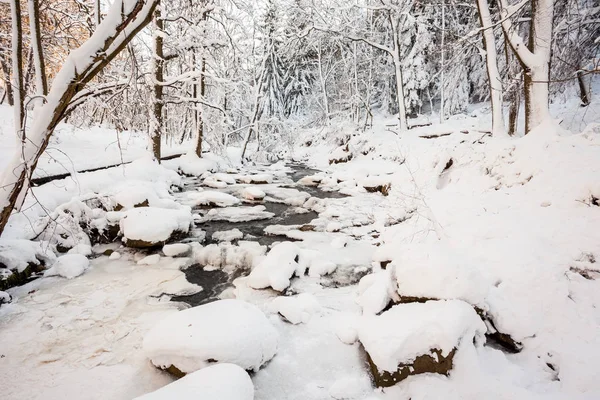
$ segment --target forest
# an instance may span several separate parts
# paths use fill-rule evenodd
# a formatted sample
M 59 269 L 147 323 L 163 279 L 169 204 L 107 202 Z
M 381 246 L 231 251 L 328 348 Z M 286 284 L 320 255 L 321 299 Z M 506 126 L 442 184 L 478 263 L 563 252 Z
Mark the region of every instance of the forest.
M 6 399 L 198 399 L 209 400 L 592 399 L 600 398 L 600 266 L 600 0 L 0 0 L 0 395 Z

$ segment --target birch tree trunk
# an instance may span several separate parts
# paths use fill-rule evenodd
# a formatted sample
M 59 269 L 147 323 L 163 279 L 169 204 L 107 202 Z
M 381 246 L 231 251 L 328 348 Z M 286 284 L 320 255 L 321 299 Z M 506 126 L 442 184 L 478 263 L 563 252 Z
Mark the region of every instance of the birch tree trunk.
M 48 91 L 47 84 L 47 79 L 45 69 L 45 62 L 41 38 L 39 18 L 39 0 L 28 0 L 29 18 L 31 37 L 31 46 L 33 53 L 33 61 L 35 69 L 36 85 L 35 84 L 36 89 L 35 93 L 39 96 L 46 96 Z
M 487 0 L 477 0 L 482 31 L 483 42 L 486 54 L 486 67 L 490 90 L 490 95 L 492 114 L 492 135 L 496 136 L 506 134 L 503 114 L 502 85 L 500 73 L 498 69 L 495 39 L 493 29 L 492 19 L 490 13 L 488 2 Z
M 24 197 L 29 187 L 31 177 L 39 159 L 45 150 L 53 132 L 59 122 L 63 119 L 71 101 L 85 86 L 91 80 L 127 45 L 140 30 L 150 22 L 157 0 L 116 0 L 111 7 L 106 18 L 90 38 L 77 49 L 70 53 L 54 80 L 47 97 L 47 101 L 39 110 L 28 133 L 25 145 L 14 154 L 0 177 L 0 235 L 1 235 L 19 198 Z
M 25 93 L 23 81 L 23 56 L 22 27 L 21 10 L 19 0 L 10 0 L 12 32 L 11 30 L 12 40 L 12 86 L 14 102 L 14 126 L 18 140 L 19 147 L 26 142 L 26 138 L 22 129 L 25 115 L 24 104 L 23 104 Z
M 532 19 L 530 24 L 529 43 L 526 47 L 522 39 L 515 30 L 510 19 L 512 12 L 524 4 L 524 1 L 512 7 L 508 5 L 507 0 L 500 0 L 502 11 L 502 26 L 512 48 L 519 61 L 525 70 L 524 79 L 525 105 L 525 130 L 526 134 L 539 125 L 550 116 L 549 111 L 549 93 L 550 65 L 554 11 L 554 0 L 531 0 L 531 11 Z
M 154 10 L 153 26 L 154 30 L 153 47 L 153 77 L 154 75 L 153 86 L 152 111 L 153 111 L 150 137 L 151 135 L 153 156 L 156 161 L 160 163 L 161 155 L 161 138 L 164 124 L 163 117 L 163 79 L 164 65 L 163 42 L 164 22 L 161 15 L 160 5 Z

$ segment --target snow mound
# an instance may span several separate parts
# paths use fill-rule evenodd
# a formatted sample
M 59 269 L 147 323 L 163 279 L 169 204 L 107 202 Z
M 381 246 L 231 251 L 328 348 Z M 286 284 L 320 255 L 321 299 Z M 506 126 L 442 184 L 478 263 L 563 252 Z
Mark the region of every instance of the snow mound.
M 147 333 L 143 342 L 144 351 L 155 366 L 162 368 L 173 366 L 185 373 L 190 373 L 206 367 L 215 362 L 235 364 L 246 370 L 257 370 L 276 354 L 278 343 L 278 333 L 261 310 L 251 304 L 238 300 L 228 299 L 214 302 L 174 313 L 163 320 Z
M 12 300 L 12 298 L 9 293 L 8 293 L 4 291 L 0 291 L 0 305 L 10 303 Z
M 235 205 L 240 203 L 239 199 L 229 194 L 221 192 L 215 191 L 203 191 L 201 192 L 192 192 L 187 194 L 188 204 L 196 206 L 211 206 L 226 207 Z
M 363 314 L 376 314 L 382 311 L 389 303 L 393 298 L 398 300 L 398 296 L 395 292 L 395 288 L 393 279 L 391 275 L 391 270 L 381 270 L 365 276 L 359 281 L 359 294 L 356 301 L 361 307 L 363 311 Z
M 274 177 L 270 174 L 255 174 L 253 175 L 249 175 L 241 176 L 238 178 L 240 182 L 248 184 L 265 184 L 272 183 Z
M 81 275 L 88 269 L 90 264 L 88 259 L 84 255 L 78 254 L 67 254 L 58 258 L 54 265 L 45 272 L 44 276 L 60 276 L 67 279 L 72 279 Z
M 168 257 L 173 257 L 182 256 L 189 252 L 191 247 L 187 244 L 183 243 L 176 243 L 174 244 L 170 244 L 163 246 L 162 250 L 164 255 Z
M 206 266 L 210 266 L 220 268 L 232 269 L 243 268 L 251 268 L 255 265 L 257 260 L 266 252 L 266 247 L 261 245 L 257 242 L 249 241 L 239 241 L 236 247 L 229 242 L 224 242 L 217 244 L 212 244 L 202 247 L 197 244 L 194 248 L 193 257 L 197 263 Z
M 249 286 L 255 289 L 261 289 L 271 287 L 275 290 L 282 291 L 286 289 L 290 284 L 290 279 L 299 267 L 297 260 L 300 249 L 293 242 L 283 242 L 274 246 L 264 259 L 253 269 L 248 278 L 248 282 Z
M 202 218 L 202 222 L 214 221 L 244 222 L 271 218 L 276 214 L 266 211 L 265 206 L 255 206 L 253 207 L 235 207 L 219 209 L 212 209 Z
M 295 325 L 301 323 L 306 323 L 310 320 L 311 316 L 320 310 L 320 305 L 315 296 L 309 293 L 303 293 L 295 297 L 280 296 L 274 299 L 271 303 L 271 307 L 273 311 L 278 313 L 291 323 Z
M 184 233 L 188 232 L 192 219 L 190 208 L 183 208 L 178 210 L 149 207 L 137 208 L 125 212 L 120 221 L 120 228 L 123 235 L 123 241 L 128 245 L 135 247 L 146 247 L 167 241 L 174 233 L 179 232 Z
M 247 372 L 236 365 L 224 363 L 208 367 L 190 374 L 151 393 L 138 397 L 133 400 L 199 400 L 254 400 L 254 386 Z
M 212 235 L 212 239 L 218 241 L 230 242 L 235 240 L 242 239 L 244 235 L 243 232 L 236 228 L 233 229 L 225 231 L 218 231 L 213 233 Z
M 189 152 L 179 158 L 179 169 L 183 174 L 187 175 L 196 176 L 200 176 L 209 172 L 214 172 L 218 169 L 218 164 L 216 161 L 205 158 L 199 158 L 195 153 Z
M 358 337 L 373 361 L 379 369 L 384 371 L 395 372 L 400 364 L 406 364 L 415 360 L 420 355 L 429 354 L 432 349 L 438 349 L 444 357 L 459 346 L 472 344 L 475 337 L 481 338 L 486 330 L 485 325 L 471 306 L 461 300 L 442 300 L 423 303 L 400 304 L 393 307 L 379 316 L 367 316 L 363 317 L 358 329 Z
M 88 256 L 92 254 L 92 249 L 90 245 L 82 243 L 81 243 L 79 244 L 78 244 L 67 252 L 69 254 L 80 254 L 86 256 Z
M 17 239 L 0 239 L 0 263 L 10 270 L 14 270 L 18 272 L 22 272 L 27 268 L 29 264 L 40 265 L 42 262 L 48 266 L 55 262 L 56 257 L 52 251 L 43 247 L 44 243 Z
M 244 198 L 248 200 L 257 201 L 262 200 L 266 196 L 265 192 L 258 188 L 259 187 L 250 186 L 245 188 L 241 191 L 241 194 Z
M 227 183 L 219 180 L 212 176 L 209 176 L 203 180 L 203 185 L 213 188 L 218 189 L 222 189 L 227 187 Z

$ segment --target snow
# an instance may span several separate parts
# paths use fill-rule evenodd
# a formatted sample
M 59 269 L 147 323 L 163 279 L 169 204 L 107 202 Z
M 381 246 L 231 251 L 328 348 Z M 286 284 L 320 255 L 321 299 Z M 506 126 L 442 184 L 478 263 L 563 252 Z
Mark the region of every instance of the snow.
M 423 303 L 401 304 L 393 307 L 379 316 L 364 316 L 357 331 L 359 339 L 374 362 L 380 370 L 392 372 L 396 371 L 400 364 L 408 364 L 420 355 L 427 354 L 433 349 L 438 349 L 445 358 L 453 349 L 472 345 L 474 337 L 479 341 L 486 330 L 484 323 L 470 305 L 459 300 L 442 300 Z
M 253 207 L 231 207 L 219 209 L 212 209 L 202 218 L 202 222 L 215 221 L 244 222 L 272 218 L 275 214 L 267 211 L 265 206 L 258 205 Z
M 170 257 L 184 256 L 186 254 L 191 250 L 190 245 L 183 243 L 176 243 L 174 244 L 168 244 L 163 246 L 162 251 L 165 256 Z
M 235 228 L 227 231 L 218 231 L 213 233 L 212 238 L 213 240 L 220 241 L 230 242 L 235 240 L 242 239 L 244 235 L 239 229 Z
M 109 259 L 110 260 L 117 260 L 121 258 L 121 253 L 114 251 L 114 252 L 110 254 Z
M 209 366 L 213 362 L 230 363 L 238 365 L 244 369 L 257 371 L 265 363 L 275 356 L 277 351 L 278 333 L 260 309 L 253 305 L 239 300 L 221 300 L 184 310 L 172 315 L 161 321 L 145 336 L 143 344 L 144 352 L 154 365 L 163 368 L 173 365 L 186 374 Z
M 123 240 L 126 244 L 128 240 L 140 240 L 151 243 L 159 243 L 167 240 L 176 232 L 188 232 L 192 220 L 190 208 L 175 209 L 175 210 L 150 207 L 144 207 L 142 208 L 136 208 L 123 213 L 120 219 L 120 227 L 123 234 Z
M 300 249 L 293 242 L 283 242 L 274 246 L 267 255 L 251 272 L 248 279 L 248 283 L 252 288 L 259 289 L 270 287 L 278 291 L 284 291 L 290 284 L 290 280 L 294 273 L 300 268 L 296 260 Z
M 208 400 L 254 400 L 254 387 L 251 380 L 246 371 L 236 365 L 232 364 L 222 363 L 202 369 L 187 375 L 179 380 L 161 388 L 154 392 L 138 397 L 133 400 L 193 400 L 197 399 Z
M 320 306 L 315 296 L 309 293 L 303 293 L 297 296 L 289 297 L 279 296 L 272 301 L 271 306 L 272 310 L 282 315 L 286 320 L 292 324 L 307 323 L 313 314 L 319 311 Z
M 266 195 L 264 191 L 263 192 L 260 188 L 253 186 L 248 186 L 243 189 L 241 193 L 242 197 L 248 200 L 258 201 L 263 199 Z
M 218 163 L 211 159 L 203 158 L 199 158 L 194 152 L 190 152 L 185 154 L 179 158 L 178 163 L 179 170 L 183 173 L 187 175 L 197 176 L 201 176 L 209 172 L 215 172 L 218 167 Z
M 226 193 L 215 191 L 202 191 L 200 192 L 191 192 L 186 195 L 189 201 L 188 205 L 189 204 L 194 206 L 209 205 L 215 205 L 221 207 L 228 207 L 233 206 L 240 203 L 240 200 L 234 196 Z
M 245 175 L 241 176 L 237 179 L 243 183 L 250 184 L 260 184 L 271 183 L 273 180 L 273 176 L 270 174 L 254 174 L 252 175 Z
M 56 257 L 49 247 L 45 246 L 43 242 L 32 242 L 27 240 L 9 239 L 11 240 L 0 239 L 0 264 L 5 266 L 10 270 L 14 270 L 21 272 L 27 268 L 29 264 L 39 265 L 43 261 L 47 266 L 52 264 L 56 259 Z
M 78 244 L 72 248 L 66 253 L 71 254 L 80 254 L 85 256 L 89 256 L 92 254 L 92 250 L 91 246 L 86 244 L 82 243 Z
M 193 250 L 193 259 L 198 263 L 202 265 L 228 269 L 250 269 L 254 267 L 259 259 L 266 251 L 266 247 L 256 242 L 244 241 L 238 241 L 237 245 L 233 245 L 228 242 L 222 242 L 218 244 L 212 244 L 203 247 L 195 243 Z
M 158 254 L 152 254 L 154 255 L 150 255 L 143 258 L 138 261 L 137 262 L 138 265 L 154 265 L 159 263 L 160 259 L 160 255 Z
M 52 266 L 52 267 L 46 270 L 44 276 L 59 276 L 68 279 L 72 279 L 81 275 L 89 268 L 90 264 L 89 260 L 83 254 L 69 254 L 60 256 Z

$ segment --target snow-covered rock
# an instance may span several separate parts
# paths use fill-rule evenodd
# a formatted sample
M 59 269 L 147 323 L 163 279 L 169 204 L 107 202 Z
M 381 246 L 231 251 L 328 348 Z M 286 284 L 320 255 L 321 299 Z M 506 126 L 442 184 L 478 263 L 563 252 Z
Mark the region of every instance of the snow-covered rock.
M 150 207 L 136 208 L 124 213 L 120 219 L 120 228 L 123 235 L 123 242 L 130 247 L 151 247 L 165 242 L 178 233 L 187 233 L 192 221 L 192 216 L 189 208 L 175 209 L 166 209 Z
M 359 339 L 369 356 L 373 374 L 378 386 L 390 386 L 412 374 L 427 372 L 447 373 L 452 364 L 453 353 L 463 346 L 472 346 L 475 338 L 478 343 L 486 331 L 486 326 L 469 304 L 459 300 L 442 300 L 397 305 L 379 316 L 366 316 L 361 319 L 358 331 Z
M 109 257 L 109 260 L 117 260 L 121 258 L 121 253 L 115 251 L 111 253 Z
M 163 246 L 162 251 L 165 256 L 170 257 L 184 256 L 185 255 L 191 250 L 190 245 L 189 245 L 185 243 L 177 243 L 173 244 L 168 244 Z
M 88 259 L 84 255 L 78 254 L 67 254 L 59 257 L 52 267 L 47 270 L 44 275 L 47 276 L 60 276 L 68 279 L 72 279 L 81 275 L 88 269 L 90 264 Z
M 257 187 L 253 186 L 248 186 L 241 191 L 241 194 L 245 199 L 253 201 L 257 201 L 262 200 L 266 196 L 265 192 Z
M 227 187 L 227 183 L 219 180 L 212 176 L 209 176 L 203 180 L 203 185 L 213 188 L 218 189 L 222 189 Z
M 155 391 L 136 398 L 134 400 L 254 400 L 254 386 L 247 372 L 238 366 L 233 364 L 223 363 L 208 367 L 198 371 L 191 373 L 180 379 Z
M 207 191 L 195 192 L 191 192 L 187 194 L 188 204 L 196 206 L 210 206 L 227 207 L 235 205 L 240 203 L 239 199 L 229 194 L 222 192 L 206 190 Z
M 249 286 L 255 289 L 261 289 L 271 287 L 275 290 L 282 291 L 286 289 L 290 284 L 290 279 L 299 267 L 297 261 L 299 250 L 298 246 L 291 242 L 283 242 L 274 246 L 263 260 L 253 269 L 248 278 L 248 282 Z
M 251 207 L 231 207 L 219 209 L 212 209 L 202 218 L 202 222 L 213 221 L 244 222 L 271 218 L 276 214 L 266 211 L 265 207 L 261 205 Z
M 4 291 L 0 291 L 0 305 L 10 303 L 12 300 L 12 298 L 9 293 L 8 293 Z
M 51 265 L 57 258 L 47 245 L 45 247 L 43 242 L 36 242 L 28 240 L 12 239 L 0 239 L 0 265 L 4 266 L 6 269 L 18 272 L 23 272 L 28 266 L 33 265 L 37 266 L 44 265 Z
M 272 182 L 274 177 L 270 174 L 253 174 L 255 175 L 250 175 L 240 176 L 238 179 L 240 182 L 248 184 L 267 184 Z
M 293 297 L 283 296 L 276 297 L 271 303 L 271 308 L 285 318 L 286 320 L 295 325 L 301 323 L 307 323 L 310 319 L 312 315 L 320 310 L 320 305 L 315 296 L 309 293 L 303 293 Z
M 213 233 L 212 235 L 212 239 L 218 241 L 230 242 L 236 240 L 242 239 L 244 235 L 239 229 L 235 228 L 230 230 L 224 231 L 218 231 Z
M 238 300 L 228 299 L 214 302 L 174 313 L 161 321 L 146 334 L 143 343 L 144 352 L 154 365 L 161 368 L 174 367 L 184 373 L 190 373 L 206 367 L 215 362 L 235 364 L 246 370 L 257 370 L 276 354 L 278 343 L 278 333 L 261 310 L 249 303 Z
M 395 283 L 391 275 L 390 271 L 386 270 L 381 271 L 377 271 L 371 274 L 364 276 L 359 282 L 359 294 L 356 301 L 361 307 L 363 311 L 363 314 L 376 314 L 382 311 L 390 302 L 393 299 L 397 300 L 399 296 L 395 292 Z
M 253 268 L 259 258 L 265 254 L 267 247 L 261 245 L 257 242 L 249 241 L 239 241 L 236 246 L 228 242 L 222 242 L 218 244 L 211 244 L 206 246 L 194 245 L 193 256 L 194 260 L 201 265 L 227 269 L 249 268 Z
M 183 174 L 187 175 L 196 176 L 200 176 L 208 172 L 212 172 L 216 171 L 218 167 L 218 163 L 213 160 L 206 158 L 199 158 L 194 152 L 190 152 L 180 157 L 179 158 L 179 169 Z
M 88 256 L 92 254 L 92 249 L 90 245 L 88 244 L 81 243 L 70 249 L 67 253 L 70 254 L 80 254 L 86 256 Z

